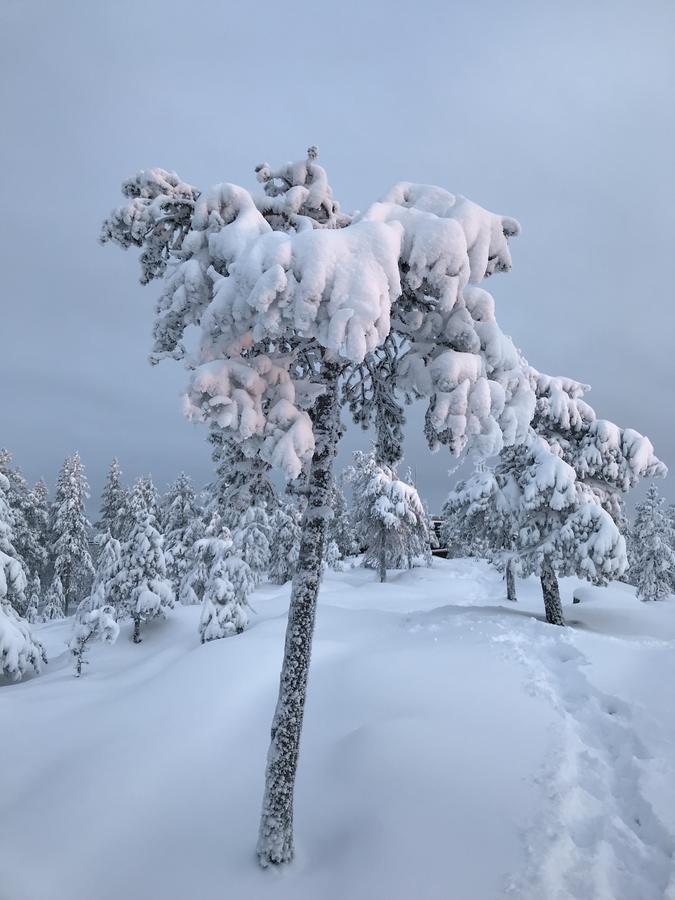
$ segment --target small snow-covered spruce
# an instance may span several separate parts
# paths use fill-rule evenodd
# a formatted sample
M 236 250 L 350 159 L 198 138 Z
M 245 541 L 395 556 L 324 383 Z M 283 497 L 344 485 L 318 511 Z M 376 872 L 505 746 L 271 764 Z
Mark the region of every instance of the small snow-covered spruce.
M 39 642 L 33 637 L 29 624 L 18 612 L 16 608 L 24 608 L 27 583 L 24 569 L 12 544 L 11 524 L 13 520 L 7 497 L 9 490 L 9 482 L 6 476 L 0 472 L 0 673 L 17 681 L 23 676 L 30 665 L 38 673 L 42 662 L 47 662 L 44 650 Z
M 52 552 L 54 556 L 54 572 L 59 578 L 62 584 L 64 599 L 64 614 L 68 615 L 70 604 L 86 591 L 94 569 L 89 549 L 88 537 L 91 526 L 86 517 L 85 504 L 89 494 L 89 488 L 79 454 L 75 453 L 65 460 L 58 477 L 54 502 L 52 506 L 50 527 L 52 536 Z
M 140 478 L 134 486 L 129 503 L 129 517 L 131 528 L 128 536 L 121 544 L 118 572 L 114 580 L 114 589 L 120 599 L 119 612 L 133 621 L 133 643 L 141 643 L 141 625 L 146 620 L 166 613 L 174 604 L 174 592 L 166 576 L 166 567 L 163 549 L 163 539 L 156 527 L 154 515 L 146 504 L 148 496 L 147 485 Z
M 283 585 L 292 579 L 297 567 L 300 543 L 300 529 L 292 510 L 279 508 L 273 514 L 270 519 L 270 529 L 271 539 L 269 543 L 269 577 L 272 584 Z
M 329 540 L 326 549 L 324 559 L 325 567 L 335 571 L 341 571 L 341 555 L 340 550 L 337 544 L 334 540 Z
M 358 450 L 354 455 L 354 463 L 348 473 L 354 489 L 354 526 L 357 539 L 366 549 L 364 565 L 377 569 L 381 582 L 386 580 L 387 568 L 412 567 L 413 558 L 428 540 L 426 517 L 422 504 L 414 487 L 397 478 L 391 468 L 376 461 L 374 452 L 366 453 Z
M 183 605 L 199 605 L 202 601 L 218 540 L 222 538 L 225 531 L 221 517 L 217 512 L 213 512 L 206 526 L 200 519 L 194 519 L 189 528 L 186 540 L 193 538 L 187 560 L 186 571 L 180 589 L 180 597 Z
M 65 617 L 65 599 L 63 587 L 60 576 L 55 574 L 45 597 L 45 606 L 43 610 L 43 621 L 49 621 L 57 619 L 61 619 Z
M 190 527 L 197 514 L 195 493 L 190 477 L 181 472 L 166 494 L 163 505 L 163 529 L 167 575 L 174 588 L 174 592 L 178 594 L 188 566 L 188 559 L 192 543 Z
M 125 518 L 129 495 L 128 491 L 122 482 L 122 471 L 117 458 L 113 458 L 107 474 L 101 496 L 101 507 L 99 520 L 96 524 L 97 530 L 102 534 L 108 533 L 118 540 L 123 536 Z
M 340 408 L 346 400 L 343 389 L 353 370 L 381 348 L 389 336 L 396 361 L 391 392 L 398 399 L 427 398 L 425 432 L 432 449 L 445 444 L 455 455 L 470 447 L 487 456 L 526 437 L 535 399 L 522 357 L 496 324 L 493 298 L 477 285 L 488 275 L 511 268 L 508 238 L 519 233 L 518 223 L 434 186 L 400 183 L 356 217 L 342 213 L 313 147 L 305 160 L 275 169 L 265 163 L 255 169 L 265 191 L 253 193 L 227 182 L 202 193 L 165 169 L 144 170 L 123 184 L 126 203 L 105 221 L 100 239 L 141 248 L 141 280 L 164 279 L 155 322 L 153 360 L 186 358 L 185 331 L 195 325 L 202 336 L 197 351 L 185 360 L 192 373 L 185 406 L 190 418 L 215 424 L 240 446 L 247 459 L 258 457 L 290 478 L 307 477 L 298 567 L 293 584 L 278 701 L 273 722 L 258 848 L 258 859 L 263 867 L 293 859 L 293 797 L 317 599 L 325 545 L 333 462 L 341 433 Z M 348 401 L 357 417 L 360 396 Z
M 488 559 L 494 566 L 505 574 L 507 600 L 517 601 L 515 576 L 518 565 L 518 536 L 520 525 L 520 496 L 503 469 L 493 470 L 480 464 L 468 480 L 459 482 L 450 493 L 442 509 L 443 521 L 442 535 L 447 547 L 453 549 L 452 555 L 477 556 Z
M 96 568 L 89 596 L 84 599 L 78 607 L 77 612 L 78 616 L 88 611 L 106 606 L 111 606 L 117 611 L 123 611 L 124 599 L 117 588 L 118 578 L 120 573 L 121 543 L 107 531 L 97 535 L 96 542 L 100 548 L 96 563 Z
M 73 632 L 68 645 L 74 660 L 74 673 L 77 678 L 82 674 L 82 667 L 87 664 L 86 653 L 89 643 L 93 640 L 99 640 L 105 643 L 114 644 L 119 634 L 119 626 L 115 618 L 115 609 L 111 606 L 106 605 L 89 610 L 84 610 L 75 618 Z
M 204 539 L 209 542 L 209 552 L 213 559 L 204 591 L 199 629 L 202 643 L 239 634 L 244 631 L 248 624 L 250 607 L 248 599 L 255 585 L 255 581 L 252 571 L 245 561 L 232 554 L 233 545 L 226 528 L 220 537 Z
M 39 620 L 39 610 L 42 598 L 42 592 L 41 583 L 39 575 L 35 574 L 30 579 L 27 593 L 28 595 L 28 600 L 24 617 L 29 624 L 36 624 Z
M 236 553 L 247 563 L 253 574 L 256 584 L 259 584 L 269 567 L 270 561 L 270 522 L 264 507 L 258 506 L 251 506 L 241 517 L 238 525 L 232 534 Z
M 637 596 L 642 600 L 661 600 L 673 590 L 673 580 L 675 576 L 675 553 L 672 528 L 663 500 L 659 495 L 656 485 L 651 484 L 645 498 L 636 508 L 635 522 L 632 531 L 634 537 L 632 543 L 633 556 L 630 560 L 632 580 L 636 587 Z

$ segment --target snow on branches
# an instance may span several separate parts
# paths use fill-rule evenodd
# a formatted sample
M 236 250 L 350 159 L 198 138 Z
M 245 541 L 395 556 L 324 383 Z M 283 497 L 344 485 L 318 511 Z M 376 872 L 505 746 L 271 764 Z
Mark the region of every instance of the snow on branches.
M 294 478 L 310 460 L 315 441 L 308 411 L 321 385 L 308 384 L 316 366 L 309 348 L 323 348 L 348 367 L 361 365 L 392 334 L 399 358 L 397 389 L 411 396 L 428 397 L 427 435 L 433 447 L 445 442 L 455 454 L 472 444 L 484 452 L 498 452 L 502 446 L 523 440 L 535 401 L 522 358 L 495 322 L 493 298 L 475 285 L 492 273 L 510 269 L 509 238 L 520 231 L 517 223 L 439 188 L 401 183 L 359 216 L 341 214 L 313 147 L 305 161 L 275 169 L 263 164 L 257 171 L 266 191 L 262 197 L 229 183 L 201 193 L 160 169 L 142 173 L 124 184 L 131 204 L 114 212 L 104 225 L 102 239 L 142 247 L 156 259 L 159 222 L 162 265 L 151 268 L 142 260 L 143 278 L 166 277 L 155 325 L 155 357 L 184 355 L 183 338 L 188 325 L 200 327 L 199 350 L 187 360 L 193 372 L 185 409 L 194 420 L 211 421 Z

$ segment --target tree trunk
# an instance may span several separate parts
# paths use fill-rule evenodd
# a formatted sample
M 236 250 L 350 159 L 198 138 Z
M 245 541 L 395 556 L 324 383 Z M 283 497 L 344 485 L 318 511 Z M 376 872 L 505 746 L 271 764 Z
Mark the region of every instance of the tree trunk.
M 507 594 L 507 599 L 513 602 L 517 602 L 516 586 L 514 570 L 514 563 L 512 559 L 509 559 L 506 565 L 506 569 L 505 573 Z
M 546 621 L 550 624 L 562 626 L 565 625 L 557 578 L 552 566 L 549 561 L 545 561 L 543 565 L 540 578 L 544 602 L 546 617 Z
M 134 625 L 133 634 L 133 643 L 139 643 L 143 641 L 140 635 L 140 629 L 141 619 L 139 615 L 134 615 L 133 618 Z
M 380 526 L 378 553 L 378 570 L 380 582 L 382 583 L 386 582 L 387 575 L 386 560 L 386 541 L 385 530 L 383 526 Z
M 264 867 L 291 862 L 294 855 L 293 828 L 293 798 L 306 693 L 317 598 L 321 577 L 327 525 L 325 511 L 329 503 L 333 463 L 340 435 L 338 391 L 338 366 L 334 363 L 324 363 L 326 392 L 318 398 L 314 412 L 315 449 L 310 468 L 307 490 L 308 501 L 301 523 L 302 534 L 297 569 L 293 581 L 278 699 L 271 730 L 271 741 L 268 753 L 265 788 L 257 849 L 260 865 Z

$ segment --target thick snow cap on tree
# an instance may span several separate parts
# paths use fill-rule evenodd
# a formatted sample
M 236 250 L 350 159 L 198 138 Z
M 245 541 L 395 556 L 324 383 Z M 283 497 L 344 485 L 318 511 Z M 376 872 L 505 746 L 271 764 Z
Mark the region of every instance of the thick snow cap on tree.
M 357 218 L 340 213 L 323 170 L 316 161 L 316 148 L 310 148 L 307 160 L 274 170 L 265 163 L 256 170 L 266 192 L 259 197 L 236 185 L 221 184 L 202 194 L 163 169 L 141 174 L 124 185 L 133 203 L 114 212 L 105 224 L 101 239 L 145 247 L 141 280 L 166 275 L 156 321 L 154 358 L 185 356 L 184 333 L 191 324 L 200 328 L 199 349 L 187 362 L 194 369 L 185 407 L 192 419 L 214 422 L 292 478 L 297 476 L 313 454 L 314 438 L 308 411 L 321 387 L 308 382 L 308 370 L 298 362 L 308 348 L 321 348 L 348 366 L 358 365 L 392 334 L 401 345 L 400 387 L 408 396 L 428 397 L 427 434 L 431 446 L 445 444 L 456 454 L 470 446 L 489 454 L 524 438 L 533 411 L 534 396 L 523 359 L 495 322 L 493 298 L 475 285 L 494 272 L 511 268 L 508 239 L 520 231 L 516 222 L 438 188 L 401 183 Z

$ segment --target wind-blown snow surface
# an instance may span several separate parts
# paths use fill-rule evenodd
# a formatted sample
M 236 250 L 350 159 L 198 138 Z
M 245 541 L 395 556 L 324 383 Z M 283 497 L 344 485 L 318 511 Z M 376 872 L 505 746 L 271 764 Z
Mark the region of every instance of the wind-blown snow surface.
M 141 646 L 131 645 L 126 624 L 115 647 L 93 645 L 83 679 L 75 680 L 65 646 L 71 622 L 54 622 L 35 628 L 51 659 L 40 677 L 0 686 L 0 715 L 4 737 L 0 781 L 0 897 L 4 900 L 223 900 L 490 900 L 501 897 L 535 900 L 652 900 L 675 897 L 672 855 L 675 841 L 675 598 L 643 605 L 627 585 L 582 589 L 580 605 L 570 606 L 576 579 L 561 582 L 571 628 L 559 629 L 541 622 L 537 581 L 519 583 L 520 603 L 508 605 L 499 575 L 481 562 L 435 560 L 433 568 L 393 574 L 385 585 L 366 569 L 327 574 L 320 599 L 296 806 L 297 862 L 284 871 L 260 871 L 253 858 L 269 730 L 276 694 L 289 589 L 264 585 L 251 597 L 258 614 L 245 634 L 200 646 L 197 607 L 176 608 L 168 620 L 148 622 Z

